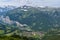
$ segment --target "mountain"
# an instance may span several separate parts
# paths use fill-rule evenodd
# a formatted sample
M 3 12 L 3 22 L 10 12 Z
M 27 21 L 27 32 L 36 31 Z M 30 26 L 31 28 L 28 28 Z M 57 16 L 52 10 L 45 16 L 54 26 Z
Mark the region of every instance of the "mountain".
M 39 38 L 36 40 L 40 39 L 38 40 L 42 39 L 40 40 L 56 40 L 54 39 L 59 40 L 60 38 L 59 39 L 60 35 L 60 8 L 46 7 L 37 7 L 27 6 L 26 5 L 16 8 L 13 7 L 13 10 L 10 6 L 9 8 L 11 9 L 5 10 L 4 12 L 0 12 L 3 14 L 0 14 L 0 35 L 4 35 L 2 36 L 7 35 L 7 36 L 11 35 L 9 36 L 14 35 L 18 35 L 22 37 L 22 36 L 27 37 Z M 4 16 L 4 14 L 5 14 L 5 15 Z
M 18 7 L 12 6 L 3 6 L 5 7 L 0 7 L 0 15 L 5 15 L 5 11 L 6 12 L 10 10 L 12 10 Z
M 13 10 L 8 11 L 6 14 L 6 16 L 9 16 L 10 20 L 17 21 L 22 24 L 27 24 L 32 30 L 37 31 L 43 31 L 56 30 L 57 28 L 57 31 L 60 27 L 60 8 L 58 8 L 46 7 L 40 8 L 42 7 L 33 7 L 24 5 L 24 6 L 17 8 Z

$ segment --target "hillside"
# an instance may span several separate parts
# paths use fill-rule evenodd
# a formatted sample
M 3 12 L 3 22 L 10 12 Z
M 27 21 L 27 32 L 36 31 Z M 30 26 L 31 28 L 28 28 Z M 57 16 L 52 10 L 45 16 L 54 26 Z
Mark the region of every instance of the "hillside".
M 6 13 L 6 16 L 9 16 L 11 20 L 16 21 L 17 21 L 22 24 L 27 24 L 32 30 L 39 31 L 46 31 L 50 30 L 59 29 L 60 27 L 60 20 L 59 22 L 60 18 L 59 20 L 60 16 L 60 8 L 55 8 L 45 7 L 43 8 L 39 7 L 35 8 L 37 7 L 26 6 L 22 6 L 24 7 L 20 7 L 16 9 L 9 11 Z
M 41 39 L 44 40 L 60 40 L 59 36 L 60 38 L 60 31 L 59 30 L 57 31 L 50 31 L 46 33 L 48 34 L 44 34 L 46 35 Z
M 0 39 L 4 40 L 5 38 L 6 40 L 9 40 L 12 39 L 12 40 L 15 40 L 18 39 L 18 40 L 21 39 L 21 40 L 25 40 L 26 39 L 26 40 L 32 40 L 33 39 L 33 40 L 40 40 L 41 39 L 41 40 L 59 40 L 60 38 L 59 38 L 60 37 L 60 8 L 44 7 L 42 9 L 41 7 L 31 7 L 31 6 L 26 6 L 25 4 L 24 6 L 16 8 L 11 10 L 9 10 L 1 13 L 3 13 L 2 15 L 0 15 Z M 5 14 L 4 16 L 3 14 Z M 2 39 L 3 37 L 4 39 Z M 12 37 L 13 36 L 13 37 Z M 17 36 L 17 37 L 16 36 Z M 15 37 L 16 37 L 16 38 Z

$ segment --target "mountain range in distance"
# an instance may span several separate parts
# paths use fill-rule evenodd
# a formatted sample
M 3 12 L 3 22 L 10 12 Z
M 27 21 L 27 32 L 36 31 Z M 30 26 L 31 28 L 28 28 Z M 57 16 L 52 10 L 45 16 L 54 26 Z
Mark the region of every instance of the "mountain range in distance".
M 3 7 L 5 8 L 0 7 L 0 23 L 4 23 L 1 25 L 6 24 L 4 25 L 10 25 L 11 26 L 12 25 L 19 28 L 19 31 L 21 28 L 21 30 L 34 31 L 41 31 L 46 32 L 52 30 L 59 30 L 60 28 L 60 8 L 46 7 L 35 7 L 29 6 L 23 5 L 25 6 L 17 7 L 13 6 Z M 1 27 L 2 27 L 3 26 L 1 26 Z

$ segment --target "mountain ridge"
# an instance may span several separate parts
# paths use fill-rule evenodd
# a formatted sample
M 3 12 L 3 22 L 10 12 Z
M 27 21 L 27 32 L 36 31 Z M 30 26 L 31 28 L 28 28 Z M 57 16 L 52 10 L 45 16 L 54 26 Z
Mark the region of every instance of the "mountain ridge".
M 7 12 L 7 14 L 6 15 L 9 16 L 11 20 L 17 21 L 23 24 L 27 24 L 28 26 L 32 27 L 32 29 L 37 30 L 39 29 L 41 31 L 41 27 L 42 29 L 47 31 L 47 29 L 50 29 L 51 27 L 54 28 L 55 26 L 54 25 L 58 25 L 59 26 L 60 23 L 56 23 L 59 22 L 58 20 L 60 20 L 59 17 L 60 17 L 59 15 L 60 15 L 59 12 L 60 9 L 57 8 L 39 8 L 38 7 L 36 8 L 37 7 L 23 6 L 22 8 L 20 7 L 16 9 Z M 46 26 L 46 29 L 45 29 Z M 59 17 L 58 16 L 59 16 Z M 42 27 L 43 27 L 43 28 Z M 40 28 L 40 29 L 39 29 Z

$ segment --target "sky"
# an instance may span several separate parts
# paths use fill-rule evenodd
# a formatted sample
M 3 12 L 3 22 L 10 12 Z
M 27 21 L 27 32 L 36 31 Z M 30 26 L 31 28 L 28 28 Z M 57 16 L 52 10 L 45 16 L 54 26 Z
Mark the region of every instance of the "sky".
M 0 6 L 7 6 L 7 5 L 20 6 L 26 5 L 33 6 L 45 6 L 56 7 L 60 7 L 60 0 L 0 0 Z

